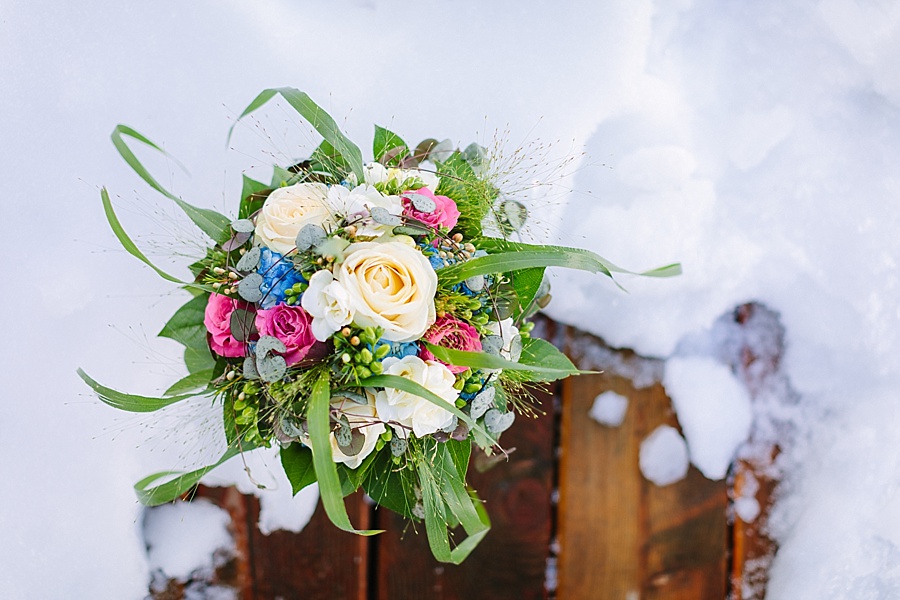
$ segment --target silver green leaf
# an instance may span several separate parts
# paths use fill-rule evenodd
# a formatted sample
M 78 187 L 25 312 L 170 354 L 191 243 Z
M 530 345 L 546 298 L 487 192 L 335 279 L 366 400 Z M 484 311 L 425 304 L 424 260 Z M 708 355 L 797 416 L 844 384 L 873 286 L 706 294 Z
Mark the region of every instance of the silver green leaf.
M 240 233 L 252 233 L 256 227 L 251 220 L 247 219 L 240 219 L 232 222 L 230 225 L 233 231 Z
M 393 215 L 389 211 L 382 207 L 375 206 L 370 209 L 372 219 L 376 222 L 383 225 L 395 227 L 402 225 L 402 221 L 399 216 Z
M 261 248 L 257 246 L 247 251 L 236 264 L 236 270 L 243 272 L 247 272 L 252 271 L 259 266 L 261 255 Z
M 492 408 L 484 414 L 484 424 L 488 431 L 495 434 L 501 433 L 509 428 L 513 423 L 515 419 L 515 412 L 502 412 L 496 408 Z
M 415 192 L 403 193 L 403 197 L 409 200 L 417 211 L 424 213 L 431 213 L 435 211 L 437 207 L 436 202 L 426 195 Z
M 263 296 L 263 294 L 260 288 L 264 280 L 262 276 L 258 273 L 249 273 L 238 285 L 238 292 L 241 297 L 248 302 L 255 303 L 261 300 Z
M 395 435 L 391 440 L 390 445 L 391 453 L 395 456 L 399 456 L 403 455 L 406 451 L 408 446 L 407 440 Z
M 495 407 L 494 402 L 496 394 L 495 387 L 492 385 L 485 388 L 474 397 L 470 405 L 470 415 L 473 419 L 477 419 L 484 415 L 488 410 Z
M 266 382 L 271 383 L 281 380 L 286 373 L 287 366 L 284 357 L 277 355 L 266 355 L 262 356 L 258 356 L 256 362 L 257 369 L 262 380 Z
M 273 336 L 261 336 L 256 345 L 256 353 L 258 358 L 265 357 L 273 352 L 277 352 L 281 353 L 286 352 L 286 346 L 282 341 Z
M 299 231 L 295 240 L 295 245 L 298 252 L 303 252 L 320 244 L 326 239 L 327 235 L 324 229 L 320 225 L 310 223 L 303 226 Z

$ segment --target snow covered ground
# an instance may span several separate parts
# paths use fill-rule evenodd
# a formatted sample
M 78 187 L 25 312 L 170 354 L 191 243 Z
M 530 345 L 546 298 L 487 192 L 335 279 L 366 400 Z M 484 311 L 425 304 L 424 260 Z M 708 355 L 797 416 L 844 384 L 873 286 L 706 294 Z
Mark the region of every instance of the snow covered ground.
M 90 397 L 74 372 L 78 365 L 111 387 L 149 393 L 161 391 L 180 374 L 176 345 L 153 337 L 183 297 L 120 249 L 106 226 L 99 203 L 99 186 L 108 185 L 127 226 L 163 265 L 180 268 L 165 256 L 196 253 L 200 240 L 178 242 L 189 226 L 172 226 L 176 213 L 126 169 L 107 138 L 114 124 L 125 122 L 162 144 L 190 170 L 188 177 L 172 162 L 150 160 L 150 166 L 186 200 L 232 212 L 244 170 L 264 178 L 263 165 L 304 154 L 295 144 L 312 138 L 289 114 L 276 109 L 238 129 L 229 150 L 224 139 L 234 117 L 262 88 L 288 84 L 305 90 L 326 107 L 364 148 L 376 121 L 414 140 L 432 136 L 489 142 L 495 129 L 508 129 L 512 146 L 532 138 L 558 143 L 559 152 L 589 153 L 546 199 L 542 235 L 590 248 L 626 267 L 645 268 L 680 259 L 686 272 L 679 280 L 623 280 L 630 294 L 582 273 L 556 273 L 550 314 L 649 356 L 687 360 L 719 316 L 752 299 L 780 313 L 788 337 L 784 368 L 799 399 L 785 495 L 774 517 L 781 550 L 773 566 L 770 599 L 900 598 L 900 143 L 900 4 L 879 0 L 658 1 L 628 0 L 554 2 L 534 1 L 283 0 L 128 3 L 7 0 L 0 4 L 0 175 L 8 247 L 1 319 L 10 339 L 3 354 L 4 415 L 0 425 L 0 532 L 0 596 L 14 598 L 143 598 L 150 573 L 131 484 L 148 472 L 198 458 L 198 439 L 213 429 L 210 421 L 181 425 L 177 438 L 164 436 L 154 421 L 117 414 Z M 203 405 L 180 409 L 202 415 Z

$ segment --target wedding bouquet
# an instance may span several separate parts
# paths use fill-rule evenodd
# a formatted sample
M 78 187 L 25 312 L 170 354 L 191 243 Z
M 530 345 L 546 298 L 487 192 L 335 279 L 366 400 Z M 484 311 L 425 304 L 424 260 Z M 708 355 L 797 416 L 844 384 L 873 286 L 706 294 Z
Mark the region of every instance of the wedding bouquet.
M 324 137 L 307 161 L 275 167 L 272 181 L 266 184 L 246 177 L 235 219 L 189 204 L 159 185 L 126 144 L 126 137 L 163 151 L 140 133 L 120 124 L 112 139 L 123 158 L 148 184 L 175 202 L 214 243 L 191 268 L 194 278 L 185 282 L 153 266 L 120 226 L 105 188 L 100 196 L 111 227 L 126 250 L 193 295 L 159 333 L 184 345 L 188 374 L 159 398 L 130 395 L 104 387 L 79 370 L 80 377 L 110 406 L 134 412 L 151 412 L 193 396 L 210 396 L 221 408 L 228 449 L 216 463 L 189 473 L 157 473 L 135 484 L 140 501 L 153 506 L 183 496 L 210 470 L 239 453 L 278 443 L 283 467 L 295 492 L 316 481 L 328 516 L 341 529 L 367 535 L 379 532 L 353 529 L 342 499 L 361 487 L 377 504 L 424 523 L 430 546 L 438 561 L 460 563 L 489 530 L 489 519 L 475 492 L 464 483 L 473 443 L 487 453 L 497 452 L 500 435 L 528 405 L 526 384 L 553 381 L 579 372 L 551 343 L 530 336 L 529 318 L 550 299 L 543 272 L 547 266 L 571 267 L 609 275 L 622 269 L 586 250 L 512 242 L 528 211 L 494 184 L 485 150 L 474 143 L 461 152 L 450 143 L 427 140 L 412 148 L 388 129 L 376 127 L 373 148 L 374 162 L 364 163 L 360 149 L 344 136 L 332 118 L 301 91 L 285 88 L 263 91 L 240 116 L 247 116 L 278 94 Z M 467 538 L 452 546 L 449 529 L 462 525 Z M 677 264 L 643 274 L 664 277 L 679 272 Z

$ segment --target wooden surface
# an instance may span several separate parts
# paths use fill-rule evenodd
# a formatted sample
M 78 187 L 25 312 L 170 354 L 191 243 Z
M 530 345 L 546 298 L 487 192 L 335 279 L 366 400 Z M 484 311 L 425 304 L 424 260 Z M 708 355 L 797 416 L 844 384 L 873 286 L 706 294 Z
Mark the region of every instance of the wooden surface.
M 559 536 L 560 540 L 558 599 L 564 600 L 636 600 L 640 599 L 695 600 L 721 600 L 726 597 L 728 533 L 726 515 L 728 500 L 726 482 L 710 482 L 692 467 L 685 479 L 661 488 L 641 477 L 638 462 L 640 444 L 659 424 L 678 425 L 661 384 L 639 389 L 628 379 L 610 374 L 573 377 L 563 384 L 560 474 Z M 625 421 L 619 427 L 608 427 L 593 421 L 588 415 L 596 395 L 609 389 L 629 399 Z
M 266 537 L 257 530 L 259 502 L 234 490 L 202 489 L 200 493 L 230 511 L 238 556 L 217 572 L 212 584 L 232 586 L 244 600 L 292 599 L 365 600 L 437 599 L 669 600 L 763 600 L 767 568 L 776 547 L 765 535 L 765 519 L 776 483 L 765 471 L 771 461 L 739 461 L 730 480 L 710 482 L 692 467 L 684 480 L 661 488 L 642 478 L 638 465 L 640 443 L 660 424 L 678 425 L 661 384 L 663 363 L 604 346 L 603 341 L 543 319 L 535 330 L 564 349 L 581 369 L 604 370 L 603 374 L 573 377 L 540 398 L 543 415 L 534 420 L 521 417 L 502 437 L 503 446 L 511 452 L 508 460 L 488 461 L 474 454 L 468 480 L 484 501 L 492 521 L 492 530 L 462 566 L 442 565 L 432 558 L 422 523 L 416 531 L 409 522 L 386 510 L 374 510 L 359 493 L 346 501 L 352 523 L 388 531 L 369 539 L 338 531 L 329 521 L 320 505 L 302 533 L 276 532 Z M 732 366 L 756 399 L 778 375 L 782 338 L 767 352 L 751 344 L 753 320 L 773 318 L 757 305 L 745 305 L 734 312 L 735 326 L 748 328 L 748 342 L 739 348 Z M 630 399 L 624 424 L 609 428 L 590 419 L 589 412 L 596 395 L 610 389 Z M 729 501 L 751 491 L 764 510 L 761 518 L 749 523 L 728 521 Z M 158 599 L 182 598 L 183 587 L 175 583 Z M 493 468 L 481 473 L 477 469 L 493 462 Z M 558 486 L 559 505 L 552 502 Z
M 469 480 L 484 501 L 492 522 L 492 530 L 461 566 L 439 564 L 431 556 L 423 526 L 419 525 L 417 534 L 400 516 L 385 510 L 376 510 L 376 525 L 389 531 L 374 539 L 377 546 L 377 593 L 372 596 L 381 600 L 465 600 L 485 598 L 496 600 L 528 600 L 545 598 L 545 570 L 551 540 L 554 430 L 553 398 L 548 394 L 540 394 L 541 408 L 545 414 L 535 419 L 521 418 L 501 437 L 501 443 L 508 451 L 515 448 L 507 461 L 495 462 L 474 455 Z M 493 467 L 480 474 L 477 467 L 493 462 Z

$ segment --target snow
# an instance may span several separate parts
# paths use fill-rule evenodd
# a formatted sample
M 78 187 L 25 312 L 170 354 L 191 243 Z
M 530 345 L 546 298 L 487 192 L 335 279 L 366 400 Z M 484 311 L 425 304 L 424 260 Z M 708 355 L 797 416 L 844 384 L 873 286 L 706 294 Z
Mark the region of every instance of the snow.
M 234 542 L 228 529 L 231 519 L 227 512 L 204 499 L 199 499 L 193 502 L 169 504 L 146 510 L 143 524 L 144 536 L 148 549 L 149 567 L 153 570 L 159 569 L 170 578 L 186 581 L 194 571 L 214 568 L 213 555 L 217 553 L 226 556 L 234 553 Z
M 628 398 L 611 391 L 607 391 L 597 395 L 588 414 L 597 422 L 612 427 L 617 427 L 623 423 L 628 407 Z
M 557 154 L 588 152 L 555 186 L 533 191 L 534 232 L 545 238 L 593 249 L 624 267 L 642 270 L 679 259 L 686 273 L 675 281 L 622 277 L 625 295 L 600 276 L 554 271 L 551 315 L 657 360 L 640 373 L 650 386 L 664 359 L 706 358 L 735 369 L 720 317 L 746 301 L 758 300 L 780 316 L 785 343 L 777 374 L 747 388 L 753 399 L 753 440 L 770 435 L 786 441 L 776 466 L 786 477 L 770 524 L 781 548 L 771 568 L 770 600 L 900 597 L 898 414 L 900 403 L 900 175 L 900 5 L 880 0 L 628 1 L 551 3 L 379 0 L 218 2 L 130 4 L 8 0 L 0 4 L 0 162 L 7 249 L 2 318 L 6 336 L 0 477 L 11 491 L 1 498 L 0 596 L 144 598 L 150 573 L 131 484 L 151 471 L 203 463 L 215 419 L 199 403 L 179 409 L 202 419 L 196 426 L 170 412 L 170 435 L 152 419 L 123 415 L 99 404 L 73 374 L 77 365 L 111 387 L 147 394 L 163 390 L 183 373 L 177 344 L 153 336 L 186 298 L 118 248 L 99 210 L 99 187 L 107 184 L 125 226 L 160 265 L 179 273 L 202 244 L 172 209 L 125 168 L 107 139 L 112 126 L 124 121 L 164 146 L 189 168 L 141 153 L 162 182 L 195 203 L 233 212 L 242 172 L 265 177 L 265 165 L 304 154 L 295 144 L 314 139 L 288 112 L 272 107 L 236 130 L 229 150 L 224 136 L 234 117 L 263 87 L 292 84 L 305 90 L 326 107 L 354 139 L 367 142 L 376 121 L 416 140 L 431 136 L 490 142 L 494 129 L 507 129 L 512 146 L 537 137 L 556 144 Z
M 660 425 L 641 442 L 639 454 L 639 467 L 644 477 L 658 486 L 665 486 L 679 481 L 685 477 L 689 469 L 688 450 L 684 439 L 674 427 L 667 425 Z
M 691 461 L 708 479 L 719 480 L 724 477 L 738 449 L 749 437 L 753 418 L 748 392 L 735 378 L 728 367 L 709 357 L 684 357 L 676 356 L 667 361 L 663 384 L 670 397 L 686 439 Z

